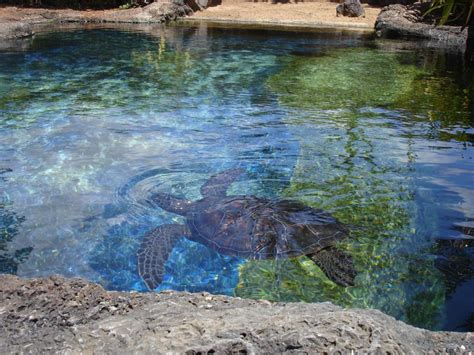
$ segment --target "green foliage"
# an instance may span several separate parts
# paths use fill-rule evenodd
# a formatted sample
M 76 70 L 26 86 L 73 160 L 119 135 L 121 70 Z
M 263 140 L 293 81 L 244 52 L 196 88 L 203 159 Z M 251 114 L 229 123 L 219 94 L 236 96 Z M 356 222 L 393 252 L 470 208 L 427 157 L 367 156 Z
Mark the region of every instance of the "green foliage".
M 124 4 L 118 7 L 121 9 L 129 9 L 133 7 L 133 4 L 131 3 L 128 3 Z
M 463 20 L 465 27 L 469 22 L 471 17 L 474 10 L 474 2 L 471 0 L 432 0 L 429 10 L 425 14 L 425 16 L 437 10 L 441 10 L 441 16 L 438 23 L 439 25 L 443 25 L 451 21 Z
M 128 9 L 140 6 L 142 2 L 141 2 L 137 0 L 130 0 L 130 1 L 124 4 L 119 6 L 120 9 Z M 152 2 L 151 0 L 150 2 Z

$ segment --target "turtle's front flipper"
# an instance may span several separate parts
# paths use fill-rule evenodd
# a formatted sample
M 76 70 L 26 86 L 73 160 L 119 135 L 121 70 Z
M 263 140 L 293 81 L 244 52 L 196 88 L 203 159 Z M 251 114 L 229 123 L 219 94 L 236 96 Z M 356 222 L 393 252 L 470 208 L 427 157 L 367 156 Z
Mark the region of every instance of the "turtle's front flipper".
M 208 181 L 201 187 L 201 193 L 203 197 L 225 197 L 228 188 L 237 178 L 245 172 L 246 170 L 239 168 L 232 169 L 226 170 L 210 177 Z
M 185 225 L 173 224 L 165 224 L 167 225 L 162 225 L 146 234 L 137 253 L 138 261 L 138 267 L 139 273 L 149 289 L 152 290 L 156 288 L 162 281 L 164 273 L 164 265 L 175 244 L 181 237 L 190 235 L 190 231 Z
M 334 247 L 329 247 L 321 250 L 316 253 L 307 255 L 318 265 L 328 278 L 337 284 L 345 287 L 354 285 L 354 279 L 356 275 L 356 271 L 354 267 L 352 257 L 340 250 Z

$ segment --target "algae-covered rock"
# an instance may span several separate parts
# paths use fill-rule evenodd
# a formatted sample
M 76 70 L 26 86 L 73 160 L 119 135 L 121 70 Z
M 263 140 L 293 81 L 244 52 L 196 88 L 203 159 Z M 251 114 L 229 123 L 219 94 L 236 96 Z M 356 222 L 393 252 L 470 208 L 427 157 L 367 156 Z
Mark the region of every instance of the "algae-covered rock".
M 423 219 L 423 225 L 437 225 L 436 217 L 421 209 L 415 198 L 417 174 L 412 167 L 414 154 L 409 141 L 401 136 L 396 123 L 402 118 L 416 122 L 415 109 L 423 97 L 417 91 L 429 75 L 415 66 L 401 63 L 396 54 L 356 49 L 337 50 L 323 57 L 311 58 L 294 58 L 285 69 L 268 81 L 269 86 L 278 93 L 280 103 L 293 109 L 286 119 L 300 145 L 300 151 L 290 186 L 285 190 L 285 197 L 300 200 L 309 206 L 329 211 L 342 222 L 352 227 L 351 238 L 340 246 L 354 257 L 358 271 L 355 287 L 341 288 L 330 282 L 319 269 L 303 257 L 286 261 L 258 261 L 244 264 L 240 269 L 240 282 L 236 290 L 237 296 L 283 301 L 299 301 L 312 302 L 329 301 L 343 306 L 376 308 L 412 324 L 435 329 L 440 327 L 444 290 L 442 274 L 434 267 L 434 258 L 430 253 L 431 245 L 417 220 Z M 438 107 L 442 110 L 443 90 L 432 94 L 440 98 Z M 445 110 L 449 110 L 457 104 L 449 104 Z
M 386 105 L 393 103 L 403 94 L 410 91 L 412 81 L 422 71 L 411 65 L 401 65 L 396 55 L 363 48 L 338 50 L 317 57 L 296 57 L 279 73 L 268 80 L 269 87 L 278 94 L 281 103 L 291 107 L 325 109 L 339 109 Z
M 471 109 L 474 86 L 462 87 L 454 78 L 438 72 L 435 60 L 439 61 L 439 57 L 433 58 L 426 56 L 419 67 L 411 63 L 419 61 L 418 54 L 413 52 L 413 59 L 394 51 L 376 50 L 365 48 L 333 50 L 318 57 L 294 57 L 288 61 L 283 70 L 269 79 L 267 84 L 271 90 L 277 94 L 281 104 L 292 108 L 301 109 L 333 116 L 337 119 L 337 114 L 323 110 L 389 109 L 395 111 L 404 111 L 408 113 L 404 119 L 414 122 L 427 121 L 438 121 L 441 128 L 455 125 L 471 125 Z M 447 139 L 453 138 L 448 135 Z
M 342 288 L 329 281 L 320 270 L 305 257 L 291 260 L 257 261 L 246 263 L 240 268 L 240 282 L 236 290 L 237 296 L 280 301 L 297 301 L 314 302 L 329 301 L 344 306 L 377 308 L 399 319 L 425 327 L 436 328 L 440 326 L 439 319 L 444 296 L 443 281 L 415 230 L 410 229 L 412 222 L 409 214 L 414 212 L 410 202 L 409 192 L 404 193 L 394 180 L 386 182 L 369 176 L 366 181 L 358 181 L 352 176 L 328 178 L 312 185 L 300 181 L 316 181 L 321 177 L 308 179 L 308 166 L 301 163 L 294 177 L 292 186 L 286 191 L 289 197 L 303 199 L 309 205 L 316 208 L 323 207 L 332 211 L 341 221 L 358 226 L 353 231 L 349 244 L 343 245 L 354 258 L 358 272 L 355 287 Z M 314 198 L 303 198 L 311 194 L 315 194 Z M 332 202 L 322 203 L 323 198 Z
M 382 150 L 367 128 L 357 127 L 355 118 L 346 117 L 346 128 L 341 114 L 332 128 L 324 127 L 314 128 L 303 142 L 298 162 L 290 186 L 286 191 L 286 196 L 304 201 L 309 206 L 330 211 L 342 222 L 354 226 L 349 242 L 342 245 L 355 260 L 358 274 L 355 287 L 341 288 L 330 282 L 317 267 L 310 264 L 307 259 L 301 258 L 288 262 L 256 262 L 244 264 L 240 270 L 240 283 L 235 291 L 238 296 L 284 301 L 299 301 L 314 302 L 329 301 L 343 306 L 375 308 L 412 324 L 435 329 L 439 327 L 441 309 L 444 299 L 444 287 L 441 274 L 437 271 L 428 252 L 429 245 L 423 238 L 423 233 L 417 230 L 414 221 L 419 213 L 413 199 L 413 188 L 409 169 L 393 161 L 387 151 Z M 359 131 L 348 135 L 345 129 Z M 381 156 L 382 152 L 389 157 L 385 161 Z
M 451 77 L 441 77 L 429 72 L 419 76 L 411 84 L 411 89 L 399 95 L 393 105 L 394 106 L 412 113 L 411 119 L 414 121 L 425 122 L 437 122 L 440 129 L 456 126 L 464 126 L 469 127 L 472 123 L 472 118 L 470 106 L 474 96 L 474 85 L 463 88 Z M 443 140 L 448 140 L 452 138 L 447 131 L 441 133 L 440 138 Z M 462 137 L 453 137 L 456 138 L 462 139 Z

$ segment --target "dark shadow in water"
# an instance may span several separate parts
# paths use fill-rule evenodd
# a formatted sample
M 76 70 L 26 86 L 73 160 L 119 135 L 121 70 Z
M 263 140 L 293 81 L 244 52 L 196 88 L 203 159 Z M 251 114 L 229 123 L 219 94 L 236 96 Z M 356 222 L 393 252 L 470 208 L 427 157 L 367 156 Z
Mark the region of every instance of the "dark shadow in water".
M 12 210 L 10 204 L 1 200 L 0 201 L 0 273 L 16 274 L 19 265 L 27 259 L 33 248 L 29 247 L 11 251 L 9 251 L 8 246 L 13 240 L 18 233 L 19 226 L 25 219 L 25 217 L 19 216 Z M 7 180 L 3 175 L 11 170 L 7 168 L 0 168 L 0 182 Z
M 474 293 L 474 241 L 468 233 L 473 233 L 472 222 L 466 221 L 466 217 L 461 211 L 448 207 L 458 205 L 463 202 L 463 196 L 443 186 L 424 181 L 419 184 L 416 195 L 418 209 L 418 220 L 417 225 L 425 227 L 422 233 L 430 243 L 431 255 L 435 256 L 434 265 L 441 273 L 444 286 L 444 314 L 441 329 L 447 331 L 472 331 L 474 328 L 467 328 L 468 319 L 474 317 L 474 304 L 471 297 Z M 444 208 L 440 207 L 440 201 L 444 201 Z M 456 175 L 452 175 L 450 179 L 455 179 Z M 418 164 L 418 168 L 424 169 Z M 448 164 L 447 169 L 452 168 Z
M 474 305 L 472 301 L 474 290 L 474 238 L 469 238 L 474 236 L 474 224 L 470 223 L 473 225 L 468 226 L 464 224 L 462 226 L 454 225 L 453 230 L 462 232 L 467 234 L 451 239 L 441 239 L 436 242 L 436 250 L 438 255 L 435 264 L 438 269 L 445 275 L 446 301 L 447 318 L 443 327 L 444 330 L 461 331 L 474 331 Z

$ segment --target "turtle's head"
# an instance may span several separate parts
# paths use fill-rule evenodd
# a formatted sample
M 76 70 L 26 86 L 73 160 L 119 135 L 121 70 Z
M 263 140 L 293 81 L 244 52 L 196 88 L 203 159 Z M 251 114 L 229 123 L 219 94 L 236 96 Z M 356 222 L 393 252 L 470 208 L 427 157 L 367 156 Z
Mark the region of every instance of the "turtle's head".
M 188 212 L 192 205 L 192 201 L 187 200 L 178 198 L 164 193 L 156 193 L 151 196 L 151 203 L 155 206 L 157 206 L 169 212 L 175 213 L 180 215 L 184 215 Z

